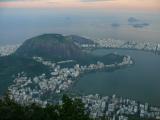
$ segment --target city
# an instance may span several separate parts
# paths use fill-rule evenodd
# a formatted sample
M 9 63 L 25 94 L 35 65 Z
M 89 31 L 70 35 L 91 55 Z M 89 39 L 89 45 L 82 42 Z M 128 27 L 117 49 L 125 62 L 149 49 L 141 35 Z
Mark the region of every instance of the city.
M 17 44 L 13 45 L 8 45 L 0 46 L 0 56 L 7 56 L 15 52 L 20 45 L 21 44 Z
M 45 74 L 40 75 L 42 76 L 37 76 L 32 79 L 25 76 L 25 73 L 19 73 L 14 81 L 14 84 L 9 87 L 10 98 L 15 100 L 16 101 L 21 104 L 26 104 L 37 103 L 43 106 L 44 108 L 47 104 L 51 104 L 51 101 L 53 102 L 52 98 L 49 97 L 45 99 L 43 98 L 47 95 L 45 94 L 50 94 L 50 96 L 57 94 L 63 93 L 73 85 L 77 77 L 85 71 L 89 71 L 97 69 L 101 69 L 105 67 L 116 67 L 113 65 L 105 65 L 101 62 L 97 62 L 97 65 L 81 66 L 80 67 L 77 63 L 73 68 L 62 68 L 58 65 L 49 61 L 45 61 L 40 57 L 34 57 L 33 59 L 49 67 L 54 70 L 51 73 L 51 77 L 47 78 Z M 83 102 L 87 111 L 90 112 L 90 117 L 95 119 L 98 118 L 105 117 L 111 120 L 116 120 L 114 119 L 123 120 L 128 120 L 128 116 L 131 116 L 136 115 L 142 118 L 153 118 L 160 119 L 160 108 L 152 106 L 151 106 L 147 103 L 143 104 L 134 100 L 122 98 L 123 97 L 118 97 L 115 95 L 111 96 L 113 97 L 105 96 L 101 96 L 97 94 L 95 95 L 91 95 L 75 97 L 82 99 Z M 122 66 L 128 64 L 132 64 L 131 58 L 128 56 L 129 57 L 124 57 L 124 58 L 123 62 L 117 65 Z M 72 60 L 68 60 L 67 62 L 72 62 Z M 57 62 L 60 63 L 64 62 L 66 61 L 61 61 L 63 62 Z M 61 105 L 61 101 L 57 101 L 60 103 Z
M 50 95 L 51 97 L 54 93 L 59 94 L 62 92 L 67 90 L 75 81 L 80 75 L 84 73 L 93 71 L 97 70 L 113 68 L 120 67 L 128 66 L 133 64 L 133 62 L 129 55 L 128 57 L 124 57 L 123 61 L 121 63 L 117 64 L 105 65 L 102 63 L 98 61 L 97 64 L 91 64 L 87 66 L 81 66 L 78 64 L 74 65 L 74 67 L 72 68 L 61 68 L 61 66 L 51 62 L 52 61 L 45 61 L 40 57 L 34 57 L 32 58 L 38 62 L 40 62 L 45 65 L 50 67 L 52 70 L 48 79 L 44 72 L 43 74 L 39 76 L 35 76 L 32 80 L 30 77 L 25 76 L 25 73 L 19 73 L 15 78 L 13 85 L 11 85 L 8 89 L 11 96 L 10 97 L 19 103 L 23 103 L 22 104 L 26 103 L 38 102 L 40 105 L 40 103 L 45 106 L 46 102 L 41 101 L 44 97 L 47 94 L 45 93 L 52 94 Z M 57 62 L 60 63 L 62 62 Z M 48 98 L 51 99 L 53 98 Z
M 114 64 L 109 65 L 105 65 L 102 63 L 98 61 L 97 64 L 91 64 L 87 66 L 81 66 L 77 64 L 72 68 L 61 68 L 60 64 L 65 63 L 74 62 L 74 60 L 60 61 L 56 63 L 49 61 L 42 60 L 44 59 L 40 57 L 33 57 L 33 61 L 34 60 L 42 64 L 51 68 L 52 70 L 50 74 L 51 75 L 48 79 L 45 74 L 32 78 L 25 76 L 25 73 L 19 73 L 15 79 L 13 84 L 8 88 L 10 94 L 10 98 L 13 99 L 19 103 L 22 104 L 38 103 L 44 107 L 48 104 L 50 103 L 54 103 L 53 98 L 49 96 L 55 95 L 62 94 L 75 84 L 73 83 L 77 80 L 76 78 L 78 77 L 86 71 L 98 70 L 99 69 L 109 68 L 116 67 Z M 81 99 L 85 105 L 85 107 L 90 113 L 90 117 L 95 119 L 98 118 L 102 117 L 106 117 L 111 120 L 116 120 L 114 119 L 123 120 L 128 120 L 128 116 L 133 115 L 131 116 L 136 115 L 142 118 L 153 118 L 160 119 L 160 108 L 151 106 L 147 103 L 143 104 L 134 100 L 122 98 L 123 97 L 116 97 L 116 95 L 111 96 L 113 97 L 105 96 L 101 96 L 97 94 L 96 95 L 92 95 L 77 97 Z M 109 41 L 100 41 L 100 45 L 98 46 L 109 48 L 120 48 L 118 47 L 122 45 L 122 42 L 120 42 L 109 39 Z M 14 53 L 14 52 L 18 47 L 18 45 L 14 45 L 16 46 L 11 46 L 1 47 L 1 55 L 5 56 Z M 126 56 L 121 63 L 118 64 L 118 66 L 122 66 L 129 65 L 133 64 L 133 62 L 130 57 L 131 56 Z M 88 47 L 86 46 L 91 47 L 91 45 L 82 45 L 82 47 Z M 154 50 L 155 48 L 153 47 L 149 49 L 146 50 Z M 48 94 L 48 97 L 44 99 L 45 95 Z M 140 48 L 135 48 L 137 49 L 141 49 L 142 47 Z M 128 47 L 126 48 L 130 48 L 132 47 Z M 61 101 L 58 102 L 61 103 Z M 157 51 L 159 50 L 158 48 Z
M 159 93 L 160 85 L 160 0 L 0 0 L 0 120 L 160 120 L 160 95 Z
M 93 95 L 92 94 L 90 95 L 80 97 L 85 104 L 85 106 L 90 113 L 90 115 L 92 118 L 96 118 L 105 117 L 109 118 L 109 120 L 128 120 L 128 117 L 126 116 L 131 116 L 135 115 L 140 117 L 143 118 L 151 118 L 160 119 L 160 108 L 152 106 L 151 106 L 147 103 L 145 103 L 143 104 L 134 100 L 129 99 L 120 97 L 115 96 L 117 95 L 107 96 L 101 96 L 97 94 Z

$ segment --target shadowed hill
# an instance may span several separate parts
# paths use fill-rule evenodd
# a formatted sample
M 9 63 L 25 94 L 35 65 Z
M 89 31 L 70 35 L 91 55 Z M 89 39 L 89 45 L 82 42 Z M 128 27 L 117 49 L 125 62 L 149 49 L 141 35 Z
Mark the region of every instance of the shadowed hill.
M 17 55 L 18 55 L 26 57 L 40 56 L 45 58 L 48 59 L 60 60 L 71 59 L 78 59 L 85 55 L 84 54 L 81 50 L 77 45 L 75 45 L 73 41 L 67 37 L 63 36 L 59 34 L 45 34 L 35 37 L 32 38 L 25 41 L 21 47 L 14 53 Z
M 75 43 L 75 41 L 77 41 L 85 43 L 91 43 L 91 41 L 82 37 L 77 36 L 73 35 L 69 36 L 64 36 L 60 34 L 42 34 L 44 35 L 37 36 L 30 39 L 26 40 L 20 48 L 15 52 L 15 55 L 26 57 L 28 57 L 30 58 L 34 56 L 37 56 L 56 61 L 73 59 L 74 60 L 81 64 L 87 64 L 96 63 L 97 61 L 101 61 L 105 63 L 105 64 L 109 64 L 117 62 L 119 62 L 122 60 L 122 56 L 112 54 L 101 57 L 94 56 L 81 50 Z

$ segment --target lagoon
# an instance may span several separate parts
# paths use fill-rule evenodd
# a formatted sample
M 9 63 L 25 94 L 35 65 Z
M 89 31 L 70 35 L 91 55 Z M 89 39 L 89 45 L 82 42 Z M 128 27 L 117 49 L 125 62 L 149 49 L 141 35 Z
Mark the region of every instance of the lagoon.
M 159 95 L 160 87 L 160 56 L 153 54 L 153 53 L 141 51 L 121 49 L 98 49 L 91 52 L 95 55 L 104 55 L 110 53 L 115 53 L 123 55 L 129 55 L 134 59 L 135 63 L 133 66 L 131 66 L 113 71 L 107 72 L 99 72 L 89 73 L 79 78 L 79 79 L 74 86 L 73 88 L 73 92 L 87 95 L 88 94 L 95 94 L 97 93 L 103 95 L 109 95 L 116 94 L 116 95 L 140 101 L 141 102 L 147 102 L 153 105 L 157 105 L 160 106 L 160 93 Z

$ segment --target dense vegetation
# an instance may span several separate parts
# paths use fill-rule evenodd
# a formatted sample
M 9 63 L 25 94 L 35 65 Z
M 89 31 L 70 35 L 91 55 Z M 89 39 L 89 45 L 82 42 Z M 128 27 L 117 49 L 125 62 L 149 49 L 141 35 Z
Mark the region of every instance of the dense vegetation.
M 48 105 L 44 108 L 40 107 L 39 105 L 33 104 L 27 106 L 23 105 L 20 105 L 6 97 L 2 100 L 0 100 L 0 120 L 91 120 L 89 117 L 89 116 L 85 111 L 84 105 L 80 99 L 71 100 L 68 96 L 64 95 L 62 99 L 62 105 Z

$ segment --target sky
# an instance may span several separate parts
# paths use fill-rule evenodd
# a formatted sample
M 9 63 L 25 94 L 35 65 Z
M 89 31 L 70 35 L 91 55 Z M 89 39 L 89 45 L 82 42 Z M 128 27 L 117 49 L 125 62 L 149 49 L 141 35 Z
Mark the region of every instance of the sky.
M 156 42 L 160 43 L 160 0 L 0 0 L 0 45 L 9 44 L 20 43 L 31 37 L 42 34 L 47 33 L 73 34 L 91 38 L 91 39 L 104 38 L 109 38 L 125 40 L 147 41 Z
M 0 8 L 72 8 L 89 9 L 115 9 L 120 10 L 118 9 L 127 10 L 136 10 L 147 11 L 145 10 L 152 11 L 159 11 L 160 9 L 160 0 L 0 0 Z

